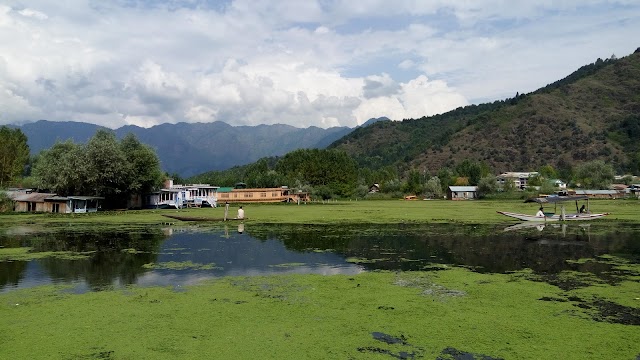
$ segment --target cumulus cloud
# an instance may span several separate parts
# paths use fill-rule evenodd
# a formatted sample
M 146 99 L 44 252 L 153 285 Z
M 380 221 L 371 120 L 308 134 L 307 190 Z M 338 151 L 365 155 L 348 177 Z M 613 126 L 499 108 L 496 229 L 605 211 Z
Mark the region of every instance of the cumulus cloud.
M 491 100 L 536 89 L 565 75 L 584 64 L 614 53 L 621 57 L 635 50 L 635 39 L 640 37 L 640 6 L 634 2 L 597 0 L 554 2 L 488 0 L 468 2 L 398 0 L 392 3 L 384 0 L 282 1 L 233 0 L 228 2 L 170 1 L 113 1 L 69 0 L 64 7 L 54 2 L 23 0 L 0 6 L 0 125 L 41 119 L 86 121 L 114 128 L 128 123 L 147 127 L 162 123 L 224 121 L 234 125 L 247 125 L 283 123 L 301 127 L 355 126 L 373 117 L 386 116 L 393 119 L 416 118 L 440 113 L 474 101 Z

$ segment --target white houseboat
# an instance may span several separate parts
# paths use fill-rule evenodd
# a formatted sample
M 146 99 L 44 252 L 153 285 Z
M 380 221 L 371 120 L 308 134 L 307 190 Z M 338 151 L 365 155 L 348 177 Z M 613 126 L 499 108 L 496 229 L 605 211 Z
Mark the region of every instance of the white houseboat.
M 157 192 L 150 194 L 146 196 L 146 207 L 155 208 L 173 208 L 196 207 L 217 207 L 217 195 L 219 187 L 206 184 L 195 184 L 183 185 L 173 184 L 173 179 L 168 179 L 165 183 L 164 187 Z

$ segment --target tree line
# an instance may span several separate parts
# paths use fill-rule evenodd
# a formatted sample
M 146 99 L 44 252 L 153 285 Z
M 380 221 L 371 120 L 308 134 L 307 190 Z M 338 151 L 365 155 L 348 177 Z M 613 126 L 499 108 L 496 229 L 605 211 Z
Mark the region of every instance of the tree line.
M 77 144 L 70 140 L 56 143 L 51 147 L 30 158 L 28 154 L 27 137 L 18 129 L 9 129 L 3 126 L 0 130 L 0 158 L 10 159 L 0 164 L 2 187 L 7 187 L 11 185 L 37 189 L 42 192 L 49 192 L 64 196 L 77 195 L 100 196 L 105 198 L 104 206 L 114 208 L 125 207 L 131 195 L 147 193 L 158 189 L 165 177 L 161 170 L 159 158 L 153 149 L 139 141 L 133 134 L 129 134 L 119 141 L 113 132 L 101 129 L 85 144 Z M 8 147 L 3 144 L 13 144 Z
M 0 187 L 19 185 L 62 195 L 88 195 L 105 197 L 105 207 L 124 207 L 132 195 L 148 193 L 159 189 L 164 179 L 172 177 L 175 183 L 202 183 L 232 187 L 241 182 L 252 188 L 264 188 L 286 186 L 308 192 L 317 199 L 381 197 L 401 197 L 408 194 L 440 199 L 451 185 L 475 185 L 484 196 L 517 192 L 510 181 L 500 189 L 488 165 L 481 161 L 465 159 L 454 166 L 442 168 L 436 173 L 430 173 L 426 170 L 412 169 L 401 171 L 395 166 L 387 166 L 373 169 L 359 164 L 344 151 L 335 149 L 300 149 L 279 157 L 262 158 L 254 163 L 225 170 L 209 172 L 189 178 L 183 178 L 178 174 L 166 174 L 161 171 L 159 158 L 151 147 L 142 143 L 131 133 L 119 141 L 112 131 L 100 130 L 85 144 L 77 144 L 69 140 L 60 142 L 30 158 L 26 136 L 18 129 L 0 128 Z M 529 179 L 529 185 L 539 187 L 541 192 L 553 192 L 553 185 L 547 181 L 561 177 L 570 185 L 593 189 L 608 188 L 614 177 L 613 166 L 602 161 L 591 161 L 557 170 L 548 164 L 538 170 L 539 176 Z M 368 192 L 373 184 L 378 184 L 380 193 L 373 195 Z M 630 132 L 635 134 L 635 127 L 630 126 Z

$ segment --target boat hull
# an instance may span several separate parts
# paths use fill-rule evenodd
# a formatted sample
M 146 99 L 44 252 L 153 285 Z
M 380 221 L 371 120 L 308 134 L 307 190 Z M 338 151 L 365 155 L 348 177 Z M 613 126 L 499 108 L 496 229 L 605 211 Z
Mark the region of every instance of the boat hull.
M 525 221 L 535 221 L 539 222 L 560 221 L 562 220 L 567 221 L 586 221 L 601 218 L 609 214 L 607 213 L 599 213 L 577 214 L 566 214 L 563 220 L 559 214 L 555 214 L 551 216 L 547 216 L 541 217 L 532 215 L 516 213 L 500 211 L 497 212 L 501 214 L 510 217 Z

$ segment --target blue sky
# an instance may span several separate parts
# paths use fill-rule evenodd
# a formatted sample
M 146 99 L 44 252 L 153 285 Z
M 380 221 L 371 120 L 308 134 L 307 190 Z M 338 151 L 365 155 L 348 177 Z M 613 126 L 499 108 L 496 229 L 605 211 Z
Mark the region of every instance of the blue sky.
M 562 78 L 583 65 L 615 55 L 624 57 L 640 47 L 640 2 L 634 0 L 530 1 L 487 0 L 468 1 L 420 0 L 301 0 L 263 1 L 245 0 L 211 1 L 186 0 L 156 1 L 117 0 L 11 1 L 0 4 L 0 124 L 17 124 L 41 119 L 88 122 L 114 128 L 129 124 L 147 127 L 163 123 L 224 121 L 232 125 L 287 124 L 299 127 L 355 126 L 373 117 L 386 116 L 395 120 L 433 115 L 472 103 L 492 101 L 531 91 Z

